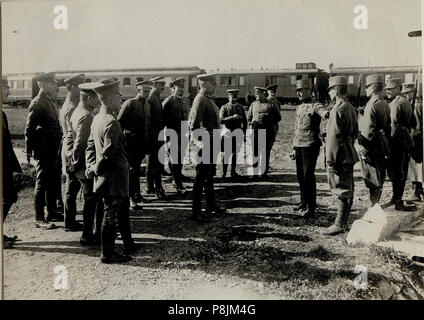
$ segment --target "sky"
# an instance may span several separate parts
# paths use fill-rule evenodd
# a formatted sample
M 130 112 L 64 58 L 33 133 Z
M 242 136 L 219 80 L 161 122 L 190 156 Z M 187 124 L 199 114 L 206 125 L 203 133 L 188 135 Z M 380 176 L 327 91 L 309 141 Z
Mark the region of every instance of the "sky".
M 328 64 L 333 63 L 335 67 L 413 65 L 421 65 L 421 38 L 409 38 L 407 32 L 421 29 L 421 13 L 420 0 L 215 0 L 74 0 L 70 1 L 23 1 L 2 3 L 2 61 L 3 73 L 37 72 L 55 70 L 65 71 L 110 68 L 162 67 L 181 66 L 198 66 L 207 70 L 219 68 L 226 69 L 294 68 L 296 62 L 315 62 L 319 68 L 328 69 Z M 53 25 L 55 17 L 53 10 L 56 5 L 65 5 L 68 12 L 68 30 L 56 30 Z M 354 9 L 357 4 L 365 5 L 368 13 L 368 30 L 358 30 L 354 28 Z

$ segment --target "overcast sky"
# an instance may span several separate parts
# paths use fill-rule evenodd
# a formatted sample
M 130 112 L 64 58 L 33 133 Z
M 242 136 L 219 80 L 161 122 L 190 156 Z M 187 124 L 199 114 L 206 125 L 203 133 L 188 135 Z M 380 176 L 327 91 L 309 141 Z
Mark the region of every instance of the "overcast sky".
M 13 2 L 2 3 L 2 45 L 3 73 L 106 68 L 122 68 L 164 66 L 198 66 L 208 70 L 214 68 L 294 68 L 296 62 L 316 62 L 318 67 L 327 69 L 330 62 L 336 67 L 363 66 L 421 65 L 421 38 L 410 38 L 406 35 L 409 31 L 421 29 L 420 0 L 364 0 L 360 1 L 342 0 L 137 0 L 73 0 L 75 1 Z M 53 26 L 54 15 L 53 8 L 61 3 L 68 8 L 68 30 L 56 30 Z M 368 10 L 368 30 L 356 30 L 353 25 L 354 7 L 358 4 L 364 4 Z

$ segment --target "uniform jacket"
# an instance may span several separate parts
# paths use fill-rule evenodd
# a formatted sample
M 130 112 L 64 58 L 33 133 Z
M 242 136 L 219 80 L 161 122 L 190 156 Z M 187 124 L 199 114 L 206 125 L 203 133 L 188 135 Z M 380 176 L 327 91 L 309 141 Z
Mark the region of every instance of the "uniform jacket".
M 313 145 L 320 145 L 321 143 L 319 133 L 320 135 L 320 127 L 321 119 L 325 119 L 329 111 L 320 103 L 311 101 L 309 102 L 304 102 L 296 108 L 295 132 L 295 136 L 293 142 L 293 147 L 309 147 Z
M 129 165 L 126 156 L 123 134 L 119 123 L 112 114 L 108 114 L 101 110 L 94 118 L 91 127 L 91 133 L 88 142 L 86 153 L 86 167 L 95 172 L 93 191 L 98 194 L 119 197 L 128 197 L 129 193 Z
M 360 128 L 360 134 L 358 138 L 358 143 L 364 147 L 372 158 L 382 158 L 389 155 L 388 144 L 388 138 L 390 137 L 391 129 L 391 124 L 390 109 L 388 105 L 382 97 L 377 95 L 373 95 L 365 106 L 363 119 Z
M 270 101 L 266 99 L 259 100 L 254 101 L 250 106 L 248 113 L 247 120 L 251 124 L 253 128 L 275 128 L 275 125 L 281 120 L 281 116 L 280 111 L 274 102 Z
M 243 106 L 237 103 L 235 104 L 228 103 L 224 105 L 223 105 L 220 110 L 220 119 L 221 123 L 225 125 L 226 128 L 232 131 L 238 128 L 242 128 L 244 130 L 248 129 L 247 128 L 247 119 L 245 111 Z M 232 117 L 237 114 L 240 115 L 241 119 L 233 119 Z
M 85 155 L 87 146 L 87 142 L 90 135 L 90 130 L 94 115 L 95 117 L 93 110 L 86 106 L 85 107 L 81 101 L 78 106 L 74 111 L 69 121 L 69 127 L 64 142 L 66 158 L 68 161 L 67 165 L 69 166 L 71 172 L 73 172 L 78 178 L 83 179 L 85 178 L 85 171 L 86 167 L 85 162 Z
M 149 122 L 148 135 L 148 140 L 156 142 L 158 138 L 158 133 L 162 130 L 164 126 L 163 124 L 162 105 L 158 91 L 150 92 L 147 102 L 149 106 L 149 117 L 148 124 Z
M 38 95 L 32 100 L 30 105 L 28 108 L 28 113 L 25 131 L 26 149 L 27 154 L 33 155 L 37 159 L 46 154 L 51 155 L 48 151 L 55 150 L 55 153 L 61 142 L 62 134 L 55 105 L 52 99 L 44 92 L 40 91 Z
M 3 154 L 2 152 L 3 160 L 3 198 L 5 202 L 13 203 L 17 201 L 17 190 L 16 190 L 13 178 L 13 172 L 18 172 L 22 173 L 20 165 L 12 146 L 11 135 L 9 130 L 7 116 L 2 110 L 2 114 L 3 136 L 2 138 L 3 142 Z
M 414 113 L 416 121 L 416 125 L 414 129 L 412 131 L 412 135 L 415 136 L 422 136 L 423 134 L 423 104 L 422 100 L 418 101 L 417 99 L 416 104 L 414 109 Z
M 64 139 L 65 138 L 70 127 L 69 121 L 70 121 L 72 114 L 78 105 L 78 102 L 72 101 L 71 100 L 70 95 L 68 95 L 60 110 L 59 115 L 59 119 L 63 134 Z
M 186 102 L 181 98 L 175 95 L 171 95 L 164 100 L 162 104 L 163 108 L 163 118 L 164 124 L 167 128 L 175 130 L 180 137 L 181 131 L 181 121 L 187 120 L 187 111 Z
M 354 147 L 354 141 L 358 136 L 359 131 L 358 128 L 358 120 L 356 111 L 352 105 L 346 100 L 341 100 L 337 102 L 330 112 L 329 120 L 327 125 L 326 148 L 326 159 L 328 164 L 332 166 L 340 167 L 344 165 L 351 165 L 359 161 L 357 153 Z
M 399 94 L 394 98 L 390 104 L 391 122 L 391 137 L 393 137 L 398 134 L 399 134 L 401 130 L 405 130 L 408 132 L 416 126 L 415 115 L 414 117 L 412 106 L 408 100 L 403 94 Z
M 269 97 L 267 98 L 270 102 L 271 101 L 276 104 L 279 110 L 281 110 L 281 104 L 277 98 L 273 97 Z
M 219 116 L 219 109 L 211 97 L 200 92 L 196 96 L 193 102 L 192 108 L 190 116 L 190 130 L 194 130 L 202 127 L 210 132 L 215 129 L 219 129 L 220 125 Z
M 137 98 L 132 98 L 125 101 L 121 108 L 117 118 L 123 131 L 125 143 L 127 148 L 127 152 L 129 156 L 133 154 L 145 154 L 146 150 L 146 144 L 147 132 L 149 125 L 148 121 L 149 119 L 149 108 L 145 99 L 141 97 Z

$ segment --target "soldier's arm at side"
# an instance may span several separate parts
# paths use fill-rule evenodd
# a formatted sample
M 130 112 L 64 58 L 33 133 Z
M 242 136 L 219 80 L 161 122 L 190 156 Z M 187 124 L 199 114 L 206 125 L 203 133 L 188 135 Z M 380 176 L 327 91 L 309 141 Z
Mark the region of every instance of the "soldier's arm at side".
M 247 120 L 250 124 L 252 122 L 253 118 L 253 103 L 251 103 L 249 107 L 247 118 Z
M 117 117 L 117 119 L 123 128 L 126 128 L 128 121 L 130 117 L 131 109 L 132 109 L 131 106 L 132 106 L 130 102 L 132 101 L 128 100 L 126 101 L 125 101 L 121 107 L 120 111 Z
M 372 106 L 368 106 L 370 107 L 365 107 L 364 112 L 362 129 L 361 133 L 358 138 L 358 143 L 364 147 L 369 149 L 369 144 L 371 140 L 375 137 L 376 133 L 376 129 L 375 108 Z
M 85 175 L 86 173 L 87 178 L 91 179 L 93 172 L 94 174 L 94 168 L 96 164 L 96 153 L 94 139 L 92 133 L 90 132 L 89 138 L 87 142 L 86 153 L 85 151 L 86 170 Z
M 111 121 L 106 127 L 104 136 L 104 140 L 103 149 L 101 153 L 101 159 L 97 162 L 101 162 L 103 160 L 109 160 L 114 158 L 118 145 L 118 141 L 120 134 L 121 128 L 118 122 L 116 121 Z
M 329 112 L 327 108 L 320 103 L 316 103 L 315 105 L 314 103 L 314 112 L 318 114 L 322 119 L 328 119 L 329 115 Z
M 190 130 L 192 131 L 196 129 L 200 128 L 200 124 L 204 114 L 205 109 L 204 102 L 203 104 L 201 98 L 197 97 L 194 101 L 191 113 Z
M 393 137 L 395 133 L 397 125 L 399 122 L 400 105 L 394 101 L 392 101 L 391 105 L 390 103 L 390 108 L 391 126 L 391 137 Z
M 34 147 L 34 139 L 35 131 L 38 125 L 39 119 L 39 112 L 40 112 L 38 104 L 31 104 L 28 109 L 27 122 L 26 121 L 25 133 L 26 151 L 27 155 L 31 155 Z
M 281 117 L 280 108 L 279 108 L 277 103 L 273 103 L 274 107 L 275 121 L 275 123 L 277 123 L 281 121 Z
M 92 121 L 92 116 L 88 115 L 81 118 L 78 123 L 77 126 L 75 139 L 73 144 L 72 155 L 72 164 L 74 167 L 74 169 L 78 169 L 84 166 L 85 156 L 85 152 L 87 148 L 87 145 L 90 134 L 90 130 Z
M 246 131 L 247 129 L 247 120 L 246 113 L 243 106 L 241 106 L 242 116 L 242 120 L 243 130 Z
M 336 164 L 338 151 L 339 148 L 337 140 L 341 135 L 343 130 L 344 124 L 342 111 L 338 110 L 334 110 L 333 114 L 331 114 L 329 120 L 327 128 L 328 128 L 327 135 L 326 159 L 328 166 L 332 167 Z

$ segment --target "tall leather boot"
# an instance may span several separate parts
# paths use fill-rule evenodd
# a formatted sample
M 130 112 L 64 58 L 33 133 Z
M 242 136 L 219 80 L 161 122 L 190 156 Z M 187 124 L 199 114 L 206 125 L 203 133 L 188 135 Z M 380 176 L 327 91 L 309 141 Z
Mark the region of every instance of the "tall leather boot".
M 228 164 L 223 163 L 222 175 L 221 177 L 223 180 L 226 176 L 228 168 Z
M 351 210 L 351 208 L 353 204 L 353 198 L 349 198 L 351 199 L 347 199 L 345 208 L 344 213 L 342 219 L 342 227 L 344 230 L 348 230 L 348 220 Z M 378 204 L 378 201 L 377 202 Z
M 334 224 L 327 228 L 322 231 L 323 236 L 324 235 L 335 235 L 344 231 L 342 227 L 343 223 L 343 219 L 348 205 L 347 203 L 347 199 L 342 199 L 344 200 L 337 199 L 337 215 Z
M 370 208 L 374 206 L 377 202 L 378 204 L 380 199 L 381 194 L 380 189 L 369 189 L 370 195 L 369 206 Z
M 411 190 L 407 199 L 411 201 L 421 201 L 420 186 L 418 186 L 422 183 L 414 181 L 412 183 L 412 190 Z M 422 189 L 422 186 L 421 187 Z
M 235 153 L 232 154 L 231 165 L 231 177 L 234 178 L 239 178 L 240 176 L 241 175 L 237 174 L 236 170 L 237 162 L 237 154 Z

